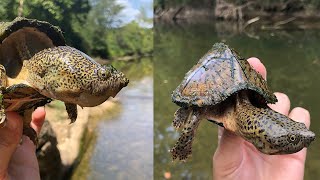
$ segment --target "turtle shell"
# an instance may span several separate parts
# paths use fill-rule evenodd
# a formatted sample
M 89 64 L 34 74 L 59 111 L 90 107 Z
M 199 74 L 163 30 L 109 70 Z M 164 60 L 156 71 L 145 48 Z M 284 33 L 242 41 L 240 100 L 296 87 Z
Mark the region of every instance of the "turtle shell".
M 172 101 L 178 105 L 183 107 L 194 106 L 202 107 L 203 106 L 215 105 L 224 101 L 233 94 L 241 90 L 251 90 L 259 94 L 266 103 L 275 103 L 277 100 L 273 92 L 269 90 L 266 82 L 261 75 L 254 70 L 247 61 L 226 45 L 222 43 L 216 43 L 211 50 L 208 51 L 190 71 L 186 74 L 184 79 L 180 85 L 172 92 Z
M 65 45 L 65 41 L 62 32 L 58 27 L 54 26 L 47 22 L 33 19 L 28 19 L 19 17 L 10 22 L 0 22 L 0 64 L 4 66 L 5 70 L 3 72 L 8 78 L 13 79 L 20 73 L 24 60 L 28 60 L 35 54 L 46 48 Z M 37 91 L 35 89 L 24 83 L 24 79 L 19 79 L 12 81 L 15 83 L 6 84 L 7 87 L 3 89 L 3 101 L 6 111 L 14 111 L 21 112 L 34 107 L 42 106 L 51 101 L 51 99 L 42 95 Z
M 5 68 L 7 72 L 7 77 L 13 78 L 17 76 L 21 69 L 22 65 L 22 61 L 30 59 L 33 55 L 42 50 L 48 48 L 52 47 L 65 45 L 65 41 L 61 30 L 57 27 L 50 24 L 50 23 L 33 19 L 28 19 L 19 17 L 10 22 L 0 22 L 0 62 Z
M 6 111 L 10 111 L 23 112 L 28 109 L 37 108 L 35 107 L 43 106 L 46 104 L 51 102 L 51 99 L 47 97 L 42 95 L 37 91 L 33 88 L 27 85 L 23 84 L 16 84 L 11 86 L 10 86 L 3 90 L 3 103 L 6 110 Z

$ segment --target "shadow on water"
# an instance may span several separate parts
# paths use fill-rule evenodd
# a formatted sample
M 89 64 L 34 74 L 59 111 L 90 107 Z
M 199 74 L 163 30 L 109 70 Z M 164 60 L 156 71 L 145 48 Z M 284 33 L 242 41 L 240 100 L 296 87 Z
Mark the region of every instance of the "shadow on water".
M 217 127 L 206 121 L 202 122 L 197 132 L 193 148 L 193 156 L 186 163 L 172 162 L 170 155 L 168 151 L 174 144 L 179 135 L 171 125 L 174 113 L 177 108 L 175 104 L 171 102 L 171 93 L 182 80 L 185 74 L 211 47 L 215 42 L 224 41 L 239 52 L 243 57 L 259 57 L 266 66 L 268 73 L 268 83 L 274 91 L 284 92 L 290 97 L 291 103 L 291 107 L 301 106 L 306 108 L 310 111 L 312 124 L 311 128 L 319 137 L 320 122 L 318 118 L 320 115 L 320 97 L 318 94 L 320 91 L 320 53 L 319 49 L 320 45 L 320 32 L 311 30 L 301 31 L 266 31 L 254 32 L 254 38 L 243 33 L 235 34 L 231 34 L 218 28 L 214 23 L 209 24 L 201 24 L 169 25 L 161 24 L 155 25 L 155 50 L 154 59 L 155 72 L 154 74 L 155 88 L 154 133 L 154 167 L 155 179 L 163 179 L 165 173 L 170 173 L 172 179 L 208 179 L 212 177 L 212 157 L 217 145 Z M 305 179 L 313 179 L 320 176 L 320 154 L 316 151 L 320 149 L 320 140 L 313 142 L 308 150 L 305 173 Z
M 129 62 L 114 62 L 113 66 L 126 74 L 130 81 L 128 87 L 122 89 L 117 96 L 119 103 L 116 110 L 117 114 L 106 114 L 104 119 L 98 122 L 94 133 L 95 139 L 88 146 L 83 148 L 88 148 L 83 163 L 86 170 L 80 170 L 75 179 L 148 179 L 152 179 L 153 175 L 153 79 L 152 75 L 153 71 L 152 58 L 146 58 Z

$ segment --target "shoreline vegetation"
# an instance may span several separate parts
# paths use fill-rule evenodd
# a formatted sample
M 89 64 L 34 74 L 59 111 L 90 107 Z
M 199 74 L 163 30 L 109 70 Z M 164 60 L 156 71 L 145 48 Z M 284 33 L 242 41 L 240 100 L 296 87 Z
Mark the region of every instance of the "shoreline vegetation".
M 201 0 L 195 4 L 194 2 L 188 0 L 181 2 L 177 0 L 170 1 L 166 0 L 155 0 L 154 11 L 155 15 L 154 19 L 156 23 L 193 23 L 206 21 L 207 22 L 211 21 L 233 23 L 240 27 L 240 29 L 250 28 L 266 30 L 273 29 L 283 29 L 287 28 L 294 29 L 320 29 L 320 23 L 315 23 L 314 20 L 320 20 L 320 2 L 314 1 L 310 1 L 286 0 L 281 2 L 270 0 L 266 1 L 258 0 L 254 1 L 250 0 L 236 1 L 238 0 Z
M 0 21 L 10 22 L 18 16 L 31 19 L 35 19 L 48 22 L 55 26 L 59 26 L 62 31 L 67 45 L 71 46 L 80 50 L 92 57 L 98 57 L 102 59 L 118 59 L 118 57 L 141 56 L 147 55 L 153 53 L 153 36 L 152 19 L 147 16 L 146 11 L 142 9 L 140 15 L 128 22 L 121 21 L 121 13 L 126 8 L 115 0 L 76 0 L 78 1 L 66 0 L 52 1 L 52 2 L 33 0 L 25 1 L 21 0 L 17 1 L 5 0 L 1 0 L 0 5 Z

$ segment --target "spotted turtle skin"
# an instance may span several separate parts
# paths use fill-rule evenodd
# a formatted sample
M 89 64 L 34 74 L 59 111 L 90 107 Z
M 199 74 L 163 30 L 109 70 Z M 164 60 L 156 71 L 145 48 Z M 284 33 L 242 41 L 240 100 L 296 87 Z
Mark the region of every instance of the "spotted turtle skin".
M 266 81 L 252 68 L 248 62 L 232 49 L 222 43 L 216 43 L 210 51 L 202 57 L 199 61 L 185 76 L 184 81 L 172 92 L 172 101 L 181 107 L 174 114 L 173 126 L 177 129 L 183 129 L 177 142 L 170 151 L 173 159 L 178 159 L 184 161 L 192 154 L 192 143 L 194 139 L 196 131 L 202 119 L 206 119 L 225 128 L 227 130 L 243 138 L 247 141 L 252 143 L 259 151 L 265 154 L 289 154 L 297 152 L 306 147 L 315 139 L 315 134 L 307 129 L 305 124 L 295 121 L 269 108 L 266 103 L 274 103 L 278 101 L 273 93 L 268 87 Z

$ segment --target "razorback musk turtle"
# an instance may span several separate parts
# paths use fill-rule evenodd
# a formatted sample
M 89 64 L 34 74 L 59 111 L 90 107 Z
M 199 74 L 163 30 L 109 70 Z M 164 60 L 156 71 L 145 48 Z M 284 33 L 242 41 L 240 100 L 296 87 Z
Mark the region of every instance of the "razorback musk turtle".
M 77 104 L 83 107 L 91 107 L 101 104 L 111 96 L 114 97 L 121 89 L 127 85 L 129 81 L 125 76 L 110 65 L 102 66 L 82 52 L 72 47 L 66 46 L 62 35 L 60 29 L 46 22 L 22 18 L 16 18 L 14 21 L 0 24 L 0 38 L 1 42 L 0 49 L 0 72 L 2 95 L 2 110 L 0 115 L 2 115 L 0 123 L 4 123 L 5 115 L 4 111 L 14 111 L 18 112 L 24 116 L 24 132 L 36 143 L 36 135 L 30 128 L 31 115 L 35 107 L 42 106 L 53 99 L 57 99 L 65 102 L 67 112 L 72 123 L 77 119 Z
M 192 145 L 197 127 L 203 118 L 210 120 L 250 142 L 261 152 L 267 154 L 288 154 L 297 152 L 306 147 L 315 139 L 315 134 L 307 129 L 303 123 L 297 122 L 269 108 L 266 103 L 275 103 L 277 99 L 267 86 L 266 82 L 261 75 L 256 72 L 245 59 L 241 58 L 233 49 L 222 43 L 216 43 L 210 51 L 202 57 L 196 65 L 188 72 L 180 85 L 173 91 L 172 98 L 173 102 L 182 107 L 176 111 L 174 116 L 173 125 L 176 129 L 183 128 L 181 135 L 175 145 L 170 151 L 174 159 L 186 160 L 192 152 Z

